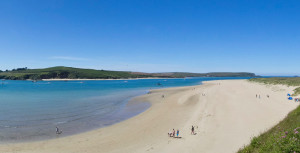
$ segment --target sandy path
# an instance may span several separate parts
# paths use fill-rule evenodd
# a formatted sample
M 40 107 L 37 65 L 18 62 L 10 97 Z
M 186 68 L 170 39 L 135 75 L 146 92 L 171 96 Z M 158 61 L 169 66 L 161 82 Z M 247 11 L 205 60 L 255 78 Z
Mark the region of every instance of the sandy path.
M 134 104 L 137 101 L 148 101 L 152 103 L 151 108 L 139 115 L 123 122 L 104 128 L 72 136 L 50 140 L 37 142 L 13 144 L 0 145 L 0 152 L 13 152 L 36 153 L 46 152 L 53 153 L 95 153 L 104 152 L 121 153 L 134 152 L 138 153 L 143 152 L 165 152 L 163 153 L 174 152 L 182 153 L 203 152 L 207 153 L 212 152 L 235 152 L 245 144 L 249 143 L 252 136 L 255 136 L 276 124 L 287 115 L 287 113 L 297 107 L 298 103 L 291 102 L 286 99 L 286 93 L 290 92 L 294 89 L 283 86 L 268 86 L 255 83 L 251 83 L 245 80 L 225 80 L 223 81 L 210 81 L 201 86 L 170 88 L 166 89 L 155 90 L 148 94 L 136 98 L 130 103 Z M 166 135 L 172 128 L 179 129 L 181 138 L 171 138 Z M 196 125 L 196 135 L 190 135 L 191 125 Z M 261 94 L 261 99 L 255 97 L 256 94 Z M 202 96 L 203 92 L 207 96 Z M 270 98 L 265 97 L 269 94 Z M 165 94 L 165 98 L 161 97 Z

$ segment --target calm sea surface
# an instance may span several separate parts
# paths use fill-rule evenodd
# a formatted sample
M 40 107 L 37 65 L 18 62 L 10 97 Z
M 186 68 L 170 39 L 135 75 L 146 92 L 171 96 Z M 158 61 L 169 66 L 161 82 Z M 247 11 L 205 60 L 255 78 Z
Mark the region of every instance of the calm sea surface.
M 5 80 L 0 82 L 0 143 L 14 142 L 31 141 L 54 138 L 58 137 L 55 132 L 55 127 L 59 127 L 63 132 L 60 137 L 74 134 L 110 125 L 132 117 L 144 111 L 151 106 L 148 102 L 142 102 L 134 106 L 126 106 L 127 102 L 132 98 L 139 95 L 146 94 L 151 89 L 182 86 L 199 85 L 202 81 L 213 80 L 238 79 L 248 79 L 248 78 L 217 77 L 219 78 L 208 77 L 204 78 L 168 79 L 152 79 L 130 80 L 110 80 L 88 81 L 40 81 L 36 82 L 28 81 L 17 81 Z M 135 107 L 131 111 L 127 111 L 129 107 Z

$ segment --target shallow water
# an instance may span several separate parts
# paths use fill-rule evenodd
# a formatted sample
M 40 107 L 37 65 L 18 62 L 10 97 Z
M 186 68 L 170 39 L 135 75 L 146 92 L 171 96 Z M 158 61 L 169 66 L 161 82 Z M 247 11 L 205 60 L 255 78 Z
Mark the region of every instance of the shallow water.
M 195 85 L 201 84 L 202 81 L 213 80 L 236 79 L 248 79 L 246 78 L 233 78 L 227 77 L 211 78 L 206 77 L 204 78 L 168 79 L 152 79 L 130 80 L 114 80 L 80 81 L 40 81 L 36 82 L 28 81 L 17 81 L 5 80 L 0 86 L 0 143 L 14 142 L 31 141 L 56 138 L 55 127 L 59 127 L 63 132 L 60 137 L 74 134 L 110 125 L 122 121 L 138 114 L 150 107 L 150 103 L 144 102 L 131 106 L 127 106 L 128 101 L 133 97 L 147 93 L 151 89 L 171 87 Z

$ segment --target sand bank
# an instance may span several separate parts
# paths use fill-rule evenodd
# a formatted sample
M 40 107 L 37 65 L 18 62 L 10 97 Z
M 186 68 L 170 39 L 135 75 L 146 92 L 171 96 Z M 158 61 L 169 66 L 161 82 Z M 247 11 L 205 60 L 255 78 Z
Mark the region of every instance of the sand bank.
M 139 101 L 148 101 L 153 105 L 147 110 L 139 115 L 117 124 L 107 127 L 84 133 L 72 136 L 43 141 L 25 143 L 0 145 L 0 152 L 45 153 L 97 153 L 101 152 L 118 153 L 138 153 L 145 152 L 149 153 L 160 152 L 166 153 L 173 152 L 184 153 L 203 152 L 207 153 L 212 152 L 217 153 L 221 152 L 226 153 L 234 152 L 244 145 L 250 142 L 251 138 L 270 128 L 281 120 L 292 110 L 298 106 L 298 103 L 292 102 L 287 100 L 286 93 L 291 91 L 295 88 L 276 85 L 268 86 L 256 83 L 252 83 L 246 80 L 226 80 L 222 81 L 209 81 L 200 86 L 169 88 L 165 89 L 154 90 L 149 94 L 137 97 L 130 102 L 131 105 Z M 168 137 L 167 133 L 173 128 L 180 131 L 179 138 L 174 138 Z M 190 130 L 193 124 L 195 128 L 196 135 L 191 135 Z M 256 98 L 256 94 L 260 95 L 260 98 Z M 267 98 L 266 94 L 271 96 Z

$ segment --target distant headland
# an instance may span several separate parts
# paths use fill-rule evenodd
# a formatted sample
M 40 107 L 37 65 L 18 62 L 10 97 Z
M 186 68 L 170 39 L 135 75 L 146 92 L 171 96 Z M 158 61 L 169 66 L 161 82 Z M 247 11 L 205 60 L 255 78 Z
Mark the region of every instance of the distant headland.
M 13 70 L 0 71 L 0 79 L 15 80 L 31 80 L 54 79 L 123 79 L 146 78 L 175 78 L 196 77 L 256 77 L 255 73 L 243 72 L 222 72 L 200 73 L 177 72 L 155 73 L 132 72 L 128 71 L 117 71 L 103 70 L 87 69 L 68 67 L 60 66 L 56 66 L 58 67 L 53 67 L 41 69 L 28 69 L 27 67 L 23 68 L 11 69 Z

